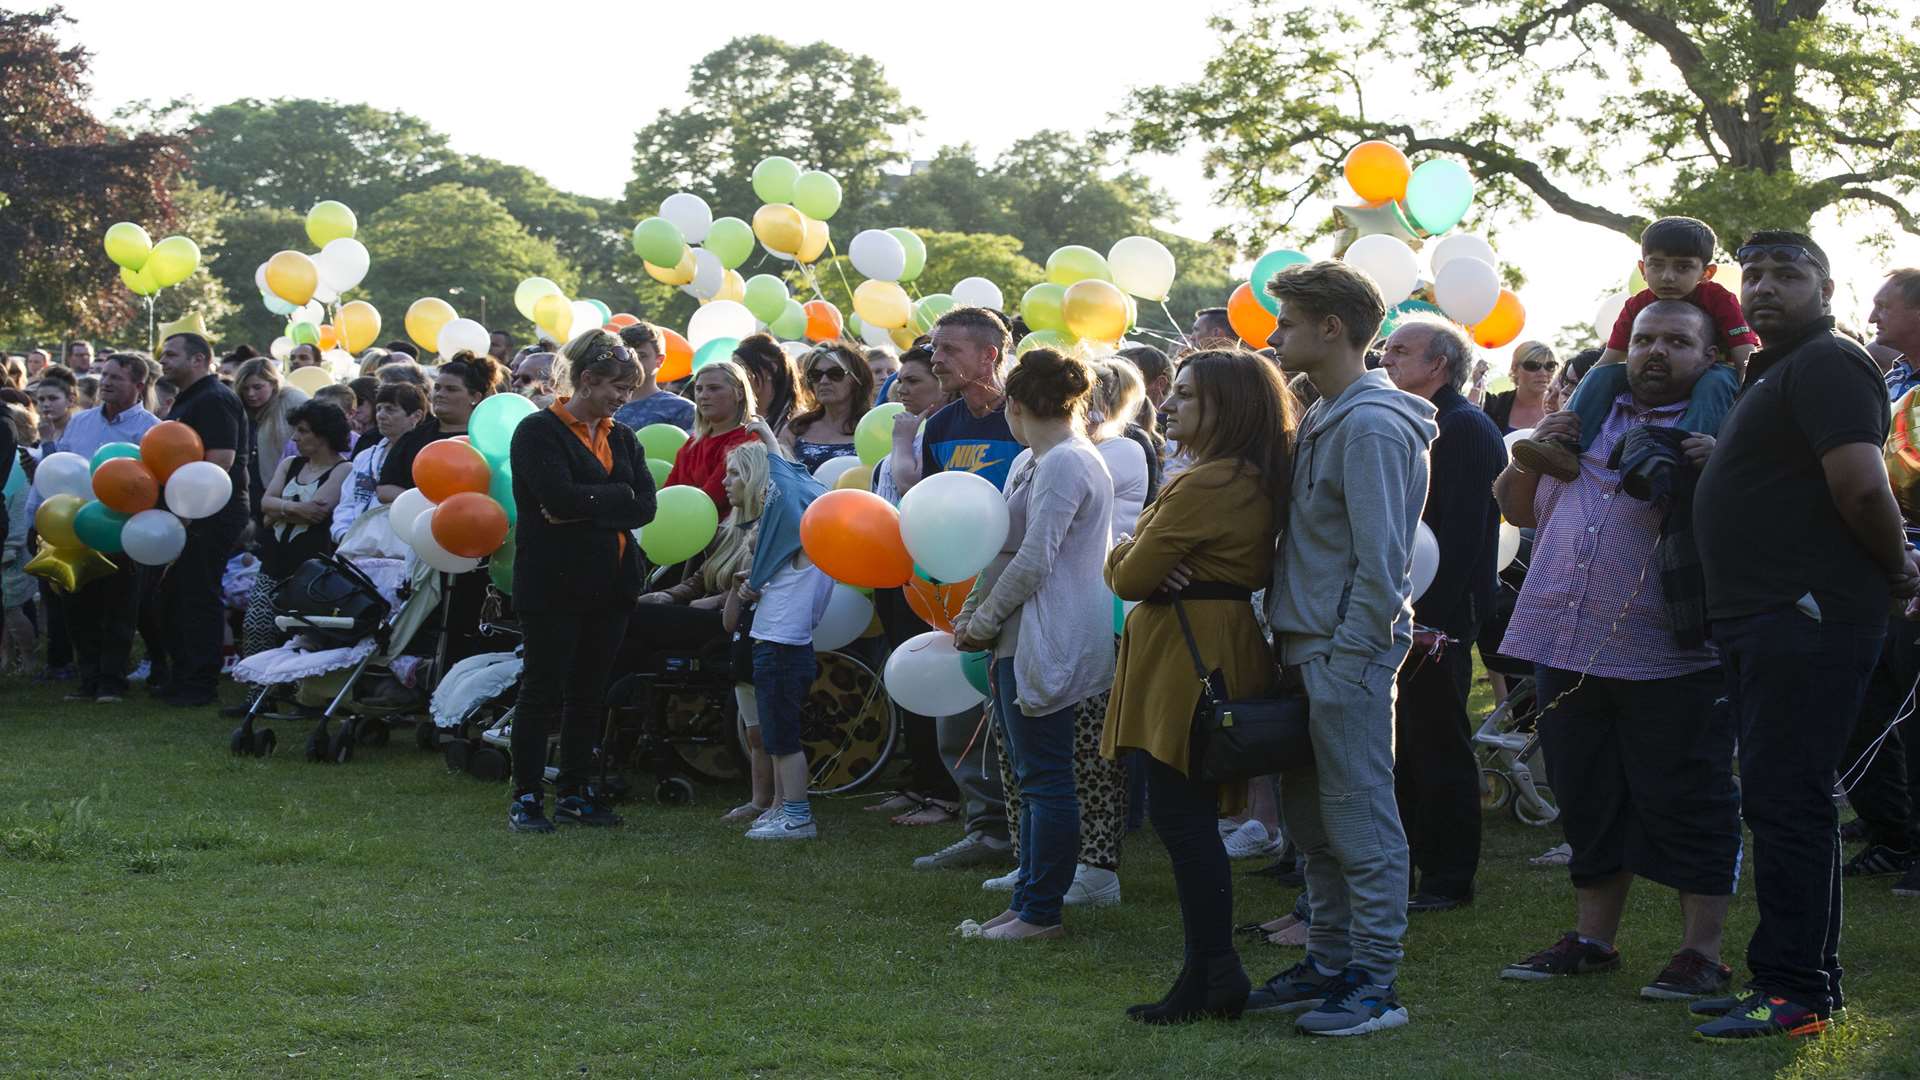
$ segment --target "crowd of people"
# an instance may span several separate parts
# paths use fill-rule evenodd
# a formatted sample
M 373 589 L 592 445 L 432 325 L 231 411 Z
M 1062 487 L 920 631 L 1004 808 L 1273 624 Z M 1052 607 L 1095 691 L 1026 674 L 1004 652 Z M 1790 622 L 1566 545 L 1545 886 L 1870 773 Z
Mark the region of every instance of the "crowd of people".
M 50 453 L 135 441 L 163 417 L 189 424 L 234 486 L 225 510 L 190 524 L 186 548 L 168 568 L 123 567 L 68 594 L 25 578 L 35 500 L 29 484 L 8 488 L 2 669 L 71 684 L 74 702 L 120 702 L 136 677 L 173 706 L 214 705 L 222 656 L 274 646 L 273 586 L 410 487 L 414 459 L 433 441 L 458 437 L 490 394 L 523 394 L 538 408 L 512 434 L 513 610 L 524 638 L 508 828 L 532 834 L 622 820 L 588 780 L 611 681 L 656 649 L 727 645 L 752 757 L 750 799 L 725 815 L 755 841 L 818 840 L 799 728 L 833 582 L 807 555 L 799 524 L 827 469 L 869 468 L 864 487 L 895 504 L 938 473 L 971 472 L 1004 493 L 1010 528 L 951 619 L 955 648 L 989 656 L 989 704 L 944 717 L 903 713 L 904 785 L 872 810 L 956 837 L 912 864 L 926 870 L 984 867 L 1005 908 L 964 932 L 1004 942 L 1063 938 L 1069 907 L 1119 903 L 1122 837 L 1145 817 L 1168 851 L 1180 909 L 1184 962 L 1165 996 L 1127 1011 L 1144 1024 L 1281 1012 L 1309 1035 L 1363 1035 L 1409 1022 L 1396 986 L 1410 919 L 1471 905 L 1481 856 L 1481 774 L 1471 737 L 1472 650 L 1531 674 L 1532 712 L 1566 844 L 1572 928 L 1497 975 L 1538 982 L 1620 968 L 1621 913 L 1635 877 L 1679 894 L 1677 948 L 1640 994 L 1687 1004 L 1705 1040 L 1819 1034 L 1845 1015 L 1840 949 L 1843 878 L 1898 878 L 1897 895 L 1920 896 L 1920 738 L 1900 730 L 1920 678 L 1915 532 L 1884 461 L 1894 406 L 1920 383 L 1920 269 L 1893 270 L 1873 299 L 1871 340 L 1835 321 L 1833 266 L 1809 235 L 1766 230 L 1736 246 L 1738 292 L 1712 280 L 1719 239 L 1700 221 L 1668 217 L 1642 237 L 1643 292 L 1630 301 L 1604 347 L 1564 359 L 1538 341 L 1516 346 L 1503 393 L 1462 328 L 1434 316 L 1393 318 L 1371 278 L 1339 260 L 1293 265 L 1261 284 L 1278 306 L 1277 329 L 1257 352 L 1239 344 L 1223 309 L 1201 310 L 1172 353 L 1137 343 L 1091 359 L 1042 347 L 1014 356 L 1020 320 L 984 308 L 954 308 L 900 355 L 827 340 L 794 355 L 763 333 L 671 386 L 657 382 L 665 343 L 646 322 L 521 348 L 496 331 L 491 352 L 426 364 L 405 341 L 367 351 L 356 374 L 306 396 L 285 375 L 325 359 L 306 345 L 279 361 L 243 346 L 220 355 L 200 326 L 169 327 L 157 358 L 73 342 L 59 361 L 41 350 L 6 360 L 0 479 Z M 1195 760 L 1196 665 L 1232 700 L 1305 695 L 1312 764 L 1241 782 L 1207 780 Z M 657 489 L 635 430 L 664 422 L 689 433 L 664 482 L 704 490 L 721 522 L 704 554 L 663 581 L 630 535 L 654 516 Z M 1281 919 L 1235 927 L 1230 860 L 1258 855 L 1305 892 Z M 1760 918 L 1738 989 L 1721 938 L 1743 855 L 1743 821 Z M 1305 948 L 1301 961 L 1257 984 L 1243 968 L 1234 935 L 1250 929 Z M 895 645 L 929 629 L 900 588 L 875 592 L 877 624 Z M 863 416 L 883 401 L 901 404 L 882 460 L 850 465 Z M 1501 577 L 1502 520 L 1527 536 L 1524 580 Z M 1438 542 L 1430 580 L 1416 591 L 1413 567 L 1423 534 Z M 541 765 L 550 735 L 559 741 L 552 817 Z M 1840 828 L 1837 782 L 1858 816 Z M 447 631 L 478 616 L 452 602 Z

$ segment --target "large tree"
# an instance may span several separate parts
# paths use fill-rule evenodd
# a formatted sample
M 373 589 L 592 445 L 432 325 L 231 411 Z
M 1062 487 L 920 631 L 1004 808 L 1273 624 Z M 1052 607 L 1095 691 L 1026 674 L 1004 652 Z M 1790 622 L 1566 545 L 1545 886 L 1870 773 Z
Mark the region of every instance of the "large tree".
M 369 275 L 352 297 L 369 299 L 383 316 L 382 340 L 401 335 L 404 312 L 416 300 L 431 295 L 448 301 L 461 315 L 523 335 L 532 331 L 513 305 L 513 289 L 522 278 L 534 275 L 549 277 L 570 293 L 578 280 L 551 240 L 535 237 L 485 190 L 449 183 L 399 197 L 370 217 L 359 234 L 372 256 Z
M 426 186 L 431 176 L 459 160 L 447 146 L 447 138 L 418 117 L 365 105 L 295 98 L 270 100 L 240 99 L 194 114 L 190 133 L 194 166 L 201 181 L 227 193 L 243 207 L 281 207 L 303 213 L 321 199 L 341 200 L 360 214 L 371 214 L 403 194 Z
M 1247 244 L 1285 227 L 1315 197 L 1351 198 L 1337 179 L 1346 152 L 1362 139 L 1386 138 L 1417 158 L 1446 154 L 1465 160 L 1480 179 L 1480 211 L 1547 209 L 1636 238 L 1652 213 L 1685 213 L 1705 218 L 1729 244 L 1749 228 L 1805 225 L 1821 209 L 1879 208 L 1907 231 L 1920 231 L 1908 201 L 1920 177 L 1920 141 L 1912 104 L 1920 95 L 1920 56 L 1911 15 L 1878 0 L 1469 0 L 1366 0 L 1358 6 L 1331 7 L 1306 0 L 1249 0 L 1240 10 L 1213 20 L 1221 47 L 1196 81 L 1135 92 L 1126 106 L 1124 136 L 1136 150 L 1167 152 L 1198 142 L 1223 201 L 1250 213 L 1233 235 Z M 1407 71 L 1418 83 L 1410 94 L 1384 94 L 1384 71 Z

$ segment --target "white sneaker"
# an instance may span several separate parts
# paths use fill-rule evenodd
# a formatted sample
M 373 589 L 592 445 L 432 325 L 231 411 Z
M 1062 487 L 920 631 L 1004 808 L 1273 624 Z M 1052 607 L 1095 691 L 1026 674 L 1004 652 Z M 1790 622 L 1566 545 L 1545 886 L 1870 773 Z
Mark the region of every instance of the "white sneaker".
M 1224 840 L 1238 829 L 1244 826 L 1245 822 L 1238 822 L 1231 818 L 1223 817 L 1216 820 L 1216 824 L 1219 835 Z
M 1064 896 L 1063 903 L 1068 906 L 1104 906 L 1118 904 L 1121 899 L 1120 883 L 1116 872 L 1084 864 L 1077 864 L 1074 879 Z
M 776 803 L 763 811 L 749 822 L 745 831 L 749 833 L 769 823 L 784 820 L 784 808 Z
M 816 823 L 811 819 L 802 824 L 796 825 L 790 822 L 783 813 L 780 817 L 755 826 L 744 834 L 746 838 L 756 840 L 815 840 L 818 836 Z
M 128 676 L 128 682 L 146 682 L 151 672 L 151 662 L 143 659 L 139 664 Z
M 1018 867 L 1001 876 L 987 879 L 982 882 L 982 889 L 986 891 L 997 891 L 1010 892 L 1014 889 L 1017 882 L 1019 872 Z
M 1224 838 L 1226 852 L 1231 859 L 1248 858 L 1271 852 L 1278 846 L 1279 838 L 1269 833 L 1264 824 L 1251 818 Z

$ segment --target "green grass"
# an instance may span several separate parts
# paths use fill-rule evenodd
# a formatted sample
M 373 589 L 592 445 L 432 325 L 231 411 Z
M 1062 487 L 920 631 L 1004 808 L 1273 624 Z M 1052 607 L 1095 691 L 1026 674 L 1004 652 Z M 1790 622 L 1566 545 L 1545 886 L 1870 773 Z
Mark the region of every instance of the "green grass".
M 282 755 L 265 761 L 227 757 L 224 722 L 208 712 L 61 704 L 57 690 L 0 683 L 0 1076 L 743 1076 L 841 1077 L 1330 1075 L 1451 1077 L 1920 1075 L 1920 947 L 1912 931 L 1920 903 L 1892 898 L 1883 879 L 1850 889 L 1846 951 L 1853 1021 L 1824 1041 L 1719 1047 L 1692 1044 L 1684 1011 L 1635 997 L 1675 945 L 1677 906 L 1662 889 L 1641 888 L 1628 911 L 1622 973 L 1544 986 L 1498 982 L 1498 967 L 1551 941 L 1571 920 L 1564 873 L 1524 864 L 1559 836 L 1491 818 L 1479 902 L 1465 911 L 1415 919 L 1401 989 L 1414 1017 L 1410 1028 L 1357 1041 L 1307 1041 L 1271 1019 L 1150 1031 L 1123 1021 L 1124 1005 L 1160 996 L 1178 967 L 1179 927 L 1165 857 L 1149 831 L 1128 839 L 1123 907 L 1068 914 L 1069 940 L 1025 947 L 958 940 L 954 925 L 997 912 L 974 872 L 916 873 L 909 859 L 951 839 L 950 831 L 893 828 L 841 800 L 818 804 L 825 838 L 815 845 L 752 845 L 714 819 L 740 792 L 704 787 L 694 808 L 627 807 L 629 827 L 616 832 L 511 837 L 504 830 L 505 789 L 452 774 L 402 736 L 340 768 L 301 760 L 302 733 L 281 725 Z M 1249 880 L 1235 897 L 1242 920 L 1281 913 L 1293 894 Z M 1243 957 L 1257 980 L 1298 958 L 1294 952 L 1250 945 Z M 1735 955 L 1754 925 L 1751 896 L 1740 897 L 1727 936 Z

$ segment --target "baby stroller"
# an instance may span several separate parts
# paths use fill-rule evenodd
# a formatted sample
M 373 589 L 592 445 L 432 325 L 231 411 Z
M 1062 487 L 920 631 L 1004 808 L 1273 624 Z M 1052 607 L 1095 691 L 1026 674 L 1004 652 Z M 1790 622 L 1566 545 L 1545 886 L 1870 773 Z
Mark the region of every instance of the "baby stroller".
M 1532 530 L 1522 530 L 1523 539 L 1519 555 L 1501 575 L 1496 632 L 1482 637 L 1482 661 L 1487 670 L 1507 678 L 1508 696 L 1487 715 L 1473 737 L 1480 766 L 1482 808 L 1489 812 L 1509 811 L 1522 825 L 1545 826 L 1558 818 L 1557 804 L 1547 782 L 1537 729 L 1538 708 L 1532 664 L 1489 650 L 1485 644 L 1503 634 L 1525 575 Z

